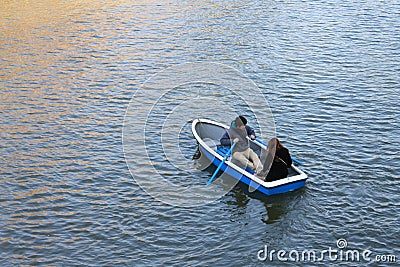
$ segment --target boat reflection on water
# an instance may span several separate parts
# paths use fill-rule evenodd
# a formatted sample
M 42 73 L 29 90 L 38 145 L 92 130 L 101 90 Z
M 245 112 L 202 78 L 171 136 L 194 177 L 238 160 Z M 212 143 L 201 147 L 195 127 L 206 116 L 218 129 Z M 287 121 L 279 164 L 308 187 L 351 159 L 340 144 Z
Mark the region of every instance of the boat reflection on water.
M 231 191 L 229 195 L 234 197 L 234 200 L 228 202 L 231 204 L 235 204 L 238 208 L 245 208 L 252 198 L 253 199 L 260 201 L 265 208 L 265 212 L 261 211 L 257 214 L 261 214 L 261 221 L 266 224 L 272 224 L 282 220 L 295 204 L 305 193 L 306 189 L 304 188 L 284 194 L 268 196 L 257 191 L 249 190 L 249 186 L 241 182 L 239 182 Z M 222 175 L 228 177 L 228 175 Z

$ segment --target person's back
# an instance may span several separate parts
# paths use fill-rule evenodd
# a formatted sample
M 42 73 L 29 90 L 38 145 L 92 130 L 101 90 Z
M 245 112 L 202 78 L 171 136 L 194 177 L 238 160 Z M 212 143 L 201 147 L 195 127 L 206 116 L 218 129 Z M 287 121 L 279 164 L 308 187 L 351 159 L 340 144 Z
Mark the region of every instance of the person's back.
M 273 181 L 281 179 L 287 177 L 288 173 L 288 168 L 290 168 L 292 164 L 292 160 L 289 152 L 287 148 L 283 147 L 278 138 L 272 138 L 268 144 L 268 153 L 266 157 L 266 162 L 264 162 L 264 168 L 258 177 L 262 178 L 264 174 L 264 181 Z
M 288 149 L 284 147 L 281 147 L 276 150 L 275 156 L 270 170 L 265 180 L 268 181 L 273 181 L 281 179 L 287 177 L 288 173 L 288 168 L 291 166 L 292 162 Z

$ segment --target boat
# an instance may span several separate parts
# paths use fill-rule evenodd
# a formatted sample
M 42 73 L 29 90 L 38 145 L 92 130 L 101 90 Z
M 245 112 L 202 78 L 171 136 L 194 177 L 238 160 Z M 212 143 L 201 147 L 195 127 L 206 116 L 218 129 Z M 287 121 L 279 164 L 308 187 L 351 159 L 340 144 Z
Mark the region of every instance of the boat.
M 198 148 L 203 156 L 204 156 L 215 166 L 219 166 L 222 161 L 223 163 L 220 168 L 220 170 L 239 181 L 249 186 L 265 195 L 271 195 L 280 194 L 296 190 L 304 186 L 308 177 L 306 174 L 293 164 L 288 169 L 289 175 L 285 178 L 274 181 L 267 182 L 254 175 L 256 174 L 249 168 L 244 169 L 233 163 L 228 155 L 230 148 L 221 146 L 219 140 L 229 128 L 228 126 L 208 119 L 195 119 L 192 123 L 192 133 L 198 144 Z M 263 150 L 266 151 L 266 144 L 260 140 L 257 139 L 253 140 L 250 139 L 250 147 L 260 157 Z

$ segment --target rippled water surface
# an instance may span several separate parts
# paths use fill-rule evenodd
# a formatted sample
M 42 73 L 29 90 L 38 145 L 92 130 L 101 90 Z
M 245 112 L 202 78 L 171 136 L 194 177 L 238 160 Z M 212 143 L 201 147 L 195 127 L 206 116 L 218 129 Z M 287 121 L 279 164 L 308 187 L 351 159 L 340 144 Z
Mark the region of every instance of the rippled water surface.
M 370 261 L 353 262 L 341 260 L 343 266 L 396 266 L 396 263 L 378 262 L 377 255 L 393 255 L 400 262 L 400 181 L 399 147 L 400 143 L 399 103 L 400 75 L 400 5 L 398 1 L 247 1 L 17 1 L 7 0 L 0 3 L 0 149 L 0 266 L 235 266 L 284 265 L 275 255 L 274 261 L 260 261 L 256 255 L 262 249 L 291 251 L 338 249 L 337 239 L 347 240 L 347 249 L 372 252 Z M 140 112 L 142 99 L 133 98 L 149 78 L 163 70 L 187 62 L 215 62 L 236 69 L 257 84 L 268 102 L 274 117 L 277 135 L 296 157 L 306 163 L 302 168 L 310 176 L 305 188 L 283 195 L 261 198 L 246 193 L 246 188 L 236 187 L 214 202 L 189 208 L 167 205 L 146 193 L 134 178 L 153 175 L 154 170 L 144 155 L 131 159 L 130 171 L 125 160 L 122 142 L 124 115 L 129 105 Z M 149 127 L 146 138 L 150 158 L 162 164 L 169 163 L 156 141 L 162 139 L 158 129 L 178 104 L 172 100 L 185 98 L 171 90 L 153 111 Z M 216 86 L 205 82 L 192 85 L 193 99 L 200 94 L 248 115 L 251 124 L 258 125 L 245 103 L 229 101 L 232 88 L 225 88 L 218 94 L 207 94 Z M 191 161 L 186 171 L 168 166 L 164 169 L 169 182 L 187 185 L 205 183 L 211 174 L 194 168 Z M 180 130 L 179 150 L 188 162 L 195 148 L 187 120 L 175 121 Z M 221 122 L 230 120 L 232 110 L 213 113 L 211 104 L 204 111 L 208 117 Z M 334 262 L 326 256 L 323 262 L 286 262 L 287 265 L 326 266 Z M 181 106 L 180 113 L 200 116 L 195 108 Z M 268 106 L 252 105 L 253 112 L 267 113 Z M 210 190 L 222 190 L 223 183 L 216 183 Z M 134 140 L 143 133 L 136 133 L 123 139 Z

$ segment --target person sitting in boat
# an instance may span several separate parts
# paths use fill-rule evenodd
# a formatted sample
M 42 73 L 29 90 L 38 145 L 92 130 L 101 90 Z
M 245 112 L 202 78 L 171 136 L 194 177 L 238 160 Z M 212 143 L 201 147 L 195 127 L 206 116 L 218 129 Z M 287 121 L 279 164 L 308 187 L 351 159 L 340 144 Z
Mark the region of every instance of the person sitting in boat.
M 256 176 L 263 179 L 268 182 L 278 180 L 287 177 L 288 173 L 288 168 L 290 168 L 292 164 L 292 160 L 288 149 L 282 145 L 278 138 L 272 138 L 268 143 L 266 158 L 264 162 L 264 166 L 262 171 L 257 174 Z
M 243 116 L 241 115 L 237 117 L 240 118 L 241 122 L 242 123 L 244 124 L 246 132 L 247 132 L 247 136 L 253 140 L 256 138 L 255 132 L 253 128 L 248 125 L 247 124 L 247 119 Z M 221 145 L 224 146 L 231 146 L 231 139 L 227 130 L 220 140 Z M 232 125 L 235 121 L 234 120 L 231 124 L 232 127 Z
M 252 139 L 256 138 L 255 137 L 255 132 L 250 126 L 246 126 L 247 122 L 246 118 L 242 116 L 238 116 L 232 122 L 230 127 L 220 140 L 221 146 L 231 146 L 233 142 L 237 142 L 232 152 L 233 161 L 234 160 L 244 167 L 249 167 L 257 173 L 262 170 L 262 165 L 256 153 L 250 148 L 250 144 L 247 135 Z

